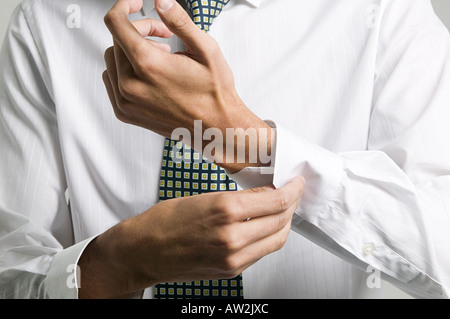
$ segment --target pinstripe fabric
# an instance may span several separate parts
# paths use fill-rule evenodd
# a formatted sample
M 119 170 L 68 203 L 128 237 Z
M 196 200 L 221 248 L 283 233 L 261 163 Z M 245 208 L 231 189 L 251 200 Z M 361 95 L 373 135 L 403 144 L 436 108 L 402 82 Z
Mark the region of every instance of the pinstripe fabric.
M 429 1 L 415 0 L 314 0 L 263 0 L 257 9 L 242 1 L 231 0 L 209 32 L 219 43 L 234 74 L 237 92 L 247 106 L 262 119 L 270 119 L 277 124 L 277 155 L 273 180 L 279 187 L 293 174 L 305 174 L 309 190 L 304 194 L 298 216 L 304 221 L 294 223 L 288 242 L 283 249 L 262 259 L 243 274 L 245 298 L 378 298 L 384 296 L 384 286 L 371 290 L 367 285 L 367 265 L 371 264 L 395 280 L 397 286 L 423 297 L 447 296 L 450 285 L 448 166 L 450 162 L 448 117 L 450 65 L 450 44 L 448 32 L 435 16 Z M 77 298 L 77 289 L 67 286 L 68 266 L 75 264 L 89 240 L 125 219 L 148 210 L 159 200 L 159 180 L 164 139 L 154 133 L 122 123 L 115 118 L 101 78 L 104 67 L 103 53 L 113 43 L 102 18 L 114 3 L 109 0 L 25 0 L 14 15 L 0 58 L 0 296 L 22 298 L 48 297 Z M 242 188 L 253 184 L 259 172 L 246 170 L 231 178 Z M 69 28 L 65 22 L 74 13 L 67 8 L 76 3 L 81 10 L 81 28 Z M 146 1 L 145 17 L 158 18 L 152 0 Z M 185 49 L 176 37 L 160 40 L 169 43 L 175 52 Z M 68 188 L 72 210 L 68 211 L 64 194 Z M 139 12 L 130 16 L 132 20 L 144 18 Z M 371 255 L 365 248 L 368 243 L 374 247 Z

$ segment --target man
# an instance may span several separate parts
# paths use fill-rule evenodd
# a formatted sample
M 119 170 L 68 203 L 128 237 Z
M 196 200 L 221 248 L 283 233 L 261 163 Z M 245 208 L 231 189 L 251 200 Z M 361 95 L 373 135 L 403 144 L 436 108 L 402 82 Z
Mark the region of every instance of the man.
M 416 297 L 448 298 L 450 283 L 448 217 L 450 193 L 448 136 L 450 53 L 449 34 L 434 14 L 429 1 L 414 0 L 344 1 L 325 0 L 310 2 L 293 0 L 261 1 L 230 1 L 207 34 L 197 28 L 179 4 L 166 0 L 144 1 L 120 0 L 114 5 L 109 1 L 78 1 L 81 17 L 80 28 L 67 27 L 69 1 L 26 0 L 16 12 L 2 52 L 1 109 L 1 140 L 5 155 L 1 158 L 1 286 L 4 297 L 112 297 L 153 296 L 151 287 L 163 282 L 229 278 L 243 272 L 244 298 L 380 297 L 381 289 L 366 284 L 372 268 L 381 271 L 384 277 Z M 257 129 L 258 148 L 267 146 L 276 159 L 269 163 L 231 160 L 218 162 L 245 191 L 207 194 L 156 202 L 164 138 L 180 127 L 195 135 L 195 120 L 202 120 L 201 132 L 216 128 L 226 136 L 226 128 Z M 70 212 L 63 194 L 67 188 L 70 196 Z M 252 152 L 248 143 L 232 146 Z M 75 268 L 78 279 L 74 285 L 69 279 Z M 219 152 L 213 155 L 216 160 L 227 156 Z M 107 30 L 98 17 L 105 16 Z

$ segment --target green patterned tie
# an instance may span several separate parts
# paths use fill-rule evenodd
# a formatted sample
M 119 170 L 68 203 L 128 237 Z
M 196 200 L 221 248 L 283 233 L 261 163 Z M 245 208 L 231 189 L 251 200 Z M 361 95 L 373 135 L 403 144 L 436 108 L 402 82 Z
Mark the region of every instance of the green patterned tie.
M 237 190 L 237 186 L 225 173 L 223 169 L 205 159 L 196 151 L 180 142 L 166 139 L 163 157 L 160 181 L 160 192 L 159 197 L 161 201 L 173 198 L 195 195 L 208 192 L 229 191 Z M 186 283 L 182 282 L 158 284 L 155 288 L 155 299 L 162 299 L 239 299 L 243 299 L 242 276 L 231 279 L 194 281 Z M 186 0 L 193 21 L 203 30 L 208 31 L 213 21 L 220 13 L 229 0 Z

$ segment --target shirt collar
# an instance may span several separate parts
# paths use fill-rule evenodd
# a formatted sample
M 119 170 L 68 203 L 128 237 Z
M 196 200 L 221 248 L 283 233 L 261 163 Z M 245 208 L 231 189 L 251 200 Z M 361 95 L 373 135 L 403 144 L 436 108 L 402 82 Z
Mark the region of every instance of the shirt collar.
M 155 0 L 144 0 L 142 10 L 144 15 L 148 15 L 149 13 L 155 9 Z M 257 8 L 260 6 L 261 0 L 245 0 L 246 2 L 255 8 Z
M 261 2 L 261 0 L 246 0 L 246 2 L 250 4 L 256 8 L 258 8 L 260 6 Z

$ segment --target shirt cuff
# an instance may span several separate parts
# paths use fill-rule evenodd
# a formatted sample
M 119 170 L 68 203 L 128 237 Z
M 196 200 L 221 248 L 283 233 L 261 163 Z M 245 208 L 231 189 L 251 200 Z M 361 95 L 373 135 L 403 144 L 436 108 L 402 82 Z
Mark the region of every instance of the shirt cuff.
M 434 297 L 442 295 L 442 286 L 417 267 L 411 261 L 411 256 L 399 253 L 397 248 L 391 243 L 396 234 L 388 235 L 380 230 L 386 226 L 382 225 L 373 226 L 378 222 L 372 220 L 368 199 L 372 197 L 376 186 L 370 184 L 370 179 L 360 181 L 358 176 L 364 176 L 360 171 L 366 171 L 373 165 L 371 160 L 367 163 L 363 160 L 379 154 L 365 152 L 360 154 L 352 153 L 338 155 L 324 148 L 290 132 L 281 127 L 277 127 L 277 145 L 273 181 L 273 185 L 278 188 L 283 186 L 294 177 L 300 175 L 305 178 L 306 183 L 301 202 L 294 215 L 293 230 L 334 254 L 355 265 L 370 265 L 377 269 L 397 282 L 402 283 L 405 290 L 417 287 L 426 287 L 426 295 Z M 383 197 L 378 195 L 382 202 Z
M 48 294 L 51 299 L 78 299 L 78 289 L 80 286 L 80 274 L 78 266 L 78 261 L 88 244 L 98 236 L 94 236 L 59 252 L 53 257 L 47 277 L 46 282 Z

